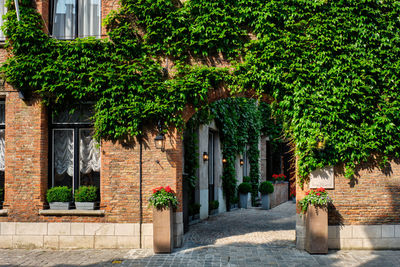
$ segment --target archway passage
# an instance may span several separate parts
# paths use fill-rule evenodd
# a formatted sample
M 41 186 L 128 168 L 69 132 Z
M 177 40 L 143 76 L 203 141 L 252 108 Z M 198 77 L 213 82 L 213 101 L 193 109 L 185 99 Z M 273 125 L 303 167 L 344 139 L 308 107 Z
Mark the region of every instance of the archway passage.
M 263 233 L 268 236 L 267 232 L 277 227 L 286 232 L 285 240 L 294 244 L 295 205 L 286 204 L 290 196 L 290 185 L 295 182 L 293 160 L 293 156 L 288 143 L 282 137 L 282 125 L 272 117 L 270 104 L 263 102 L 259 102 L 250 98 L 237 97 L 233 98 L 224 98 L 211 103 L 193 116 L 187 123 L 183 139 L 184 151 L 183 159 L 184 163 L 183 184 L 183 210 L 184 232 L 190 230 L 185 240 L 190 243 L 204 244 L 214 239 L 230 239 L 229 236 L 242 236 L 238 239 L 249 238 L 247 242 L 252 242 L 252 234 Z M 261 210 L 261 195 L 258 189 L 262 182 L 273 184 L 275 191 L 269 195 L 270 203 L 267 208 L 273 208 L 284 203 L 284 207 L 280 207 L 276 212 Z M 242 202 L 239 206 L 239 193 L 238 186 L 242 187 L 245 183 L 249 185 L 249 194 L 246 194 L 248 204 L 244 207 Z M 208 224 L 218 225 L 207 231 Z M 282 181 L 278 181 L 273 177 L 280 175 Z M 258 242 L 265 241 L 269 238 L 263 237 Z M 278 222 L 268 222 L 282 220 L 282 225 Z M 204 223 L 195 224 L 201 221 Z

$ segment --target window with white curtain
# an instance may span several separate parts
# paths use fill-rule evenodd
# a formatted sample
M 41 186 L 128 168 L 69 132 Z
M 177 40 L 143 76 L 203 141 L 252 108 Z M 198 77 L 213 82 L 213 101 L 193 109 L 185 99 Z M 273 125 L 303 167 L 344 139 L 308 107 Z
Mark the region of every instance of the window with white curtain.
M 90 36 L 101 37 L 101 0 L 52 0 L 52 35 L 58 39 L 73 39 L 79 37 L 86 37 Z
M 93 137 L 92 123 L 89 121 L 92 114 L 90 105 L 81 105 L 75 111 L 71 113 L 67 111 L 58 113 L 57 115 L 53 115 L 52 124 L 52 179 L 51 184 L 54 186 L 67 186 L 76 189 L 80 186 L 85 185 L 93 185 L 100 188 L 100 150 L 99 145 Z
M 0 100 L 0 187 L 4 188 L 4 180 L 5 162 L 5 102 L 4 100 Z
M 3 16 L 7 13 L 7 7 L 6 9 L 5 4 L 6 0 L 0 0 L 0 26 L 1 28 L 4 24 L 4 20 Z M 6 41 L 5 40 L 5 36 L 3 32 L 0 27 L 0 42 Z

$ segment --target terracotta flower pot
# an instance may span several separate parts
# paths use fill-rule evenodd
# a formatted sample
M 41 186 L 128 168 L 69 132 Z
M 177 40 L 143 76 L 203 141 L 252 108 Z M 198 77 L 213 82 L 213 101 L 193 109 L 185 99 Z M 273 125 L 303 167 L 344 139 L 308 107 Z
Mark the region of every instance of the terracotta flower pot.
M 326 207 L 316 207 L 312 205 L 309 205 L 307 210 L 306 217 L 306 250 L 311 254 L 324 254 L 328 253 L 328 215 Z
M 155 253 L 171 253 L 173 248 L 173 213 L 171 208 L 157 209 L 153 207 L 153 249 Z

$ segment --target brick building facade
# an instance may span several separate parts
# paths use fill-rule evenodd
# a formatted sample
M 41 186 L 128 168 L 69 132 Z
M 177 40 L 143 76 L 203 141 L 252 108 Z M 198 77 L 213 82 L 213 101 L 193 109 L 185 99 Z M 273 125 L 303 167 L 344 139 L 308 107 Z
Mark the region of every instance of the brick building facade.
M 51 143 L 49 126 L 51 115 L 49 110 L 34 96 L 26 100 L 20 98 L 17 90 L 6 84 L 1 88 L 0 96 L 5 102 L 5 163 L 4 178 L 5 196 L 3 208 L 0 212 L 0 248 L 35 248 L 125 248 L 152 247 L 152 211 L 147 207 L 152 188 L 163 185 L 169 185 L 177 192 L 178 200 L 182 203 L 182 190 L 183 146 L 181 136 L 175 131 L 166 137 L 165 150 L 156 149 L 154 142 L 156 132 L 149 131 L 141 142 L 136 139 L 124 144 L 118 142 L 102 141 L 100 149 L 101 156 L 100 183 L 100 210 L 84 212 L 75 210 L 54 212 L 48 211 L 45 199 L 46 190 L 50 187 Z M 367 168 L 360 170 L 357 178 L 352 184 L 341 175 L 340 167 L 335 167 L 335 189 L 328 191 L 333 198 L 336 209 L 330 216 L 329 240 L 331 248 L 400 248 L 400 165 L 392 160 L 391 171 L 386 175 L 376 168 Z M 175 246 L 180 246 L 183 239 L 183 223 L 182 208 L 180 205 L 174 214 Z M 36 0 L 36 6 L 45 23 L 45 32 L 50 24 L 50 0 Z M 101 0 L 101 18 L 105 18 L 110 11 L 118 7 L 118 0 Z M 299 215 L 296 228 L 298 248 L 302 248 L 304 243 L 303 219 Z M 225 96 L 224 92 L 214 92 L 210 99 L 216 100 Z M 0 60 L 4 61 L 7 56 L 5 49 L 0 49 Z M 297 190 L 297 200 L 304 196 L 304 192 L 298 185 Z M 189 119 L 193 112 L 189 108 L 184 116 Z M 101 37 L 106 33 L 103 26 L 100 32 Z

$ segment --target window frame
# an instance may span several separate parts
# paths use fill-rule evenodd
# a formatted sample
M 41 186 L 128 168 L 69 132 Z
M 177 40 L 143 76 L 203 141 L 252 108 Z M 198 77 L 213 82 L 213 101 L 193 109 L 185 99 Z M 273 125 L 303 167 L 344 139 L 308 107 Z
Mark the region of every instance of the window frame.
M 50 36 L 56 39 L 61 40 L 69 41 L 74 40 L 78 38 L 85 38 L 91 36 L 98 38 L 101 38 L 102 34 L 102 11 L 103 1 L 99 0 L 100 6 L 99 30 L 99 35 L 97 36 L 92 35 L 79 37 L 79 1 L 87 1 L 85 0 L 75 0 L 75 14 L 76 12 L 75 21 L 75 36 L 72 38 L 57 38 L 57 37 L 53 35 L 54 23 L 53 24 L 54 19 L 55 3 L 56 0 L 50 0 L 49 3 L 49 26 Z
M 4 25 L 5 19 L 4 21 L 3 16 L 5 16 L 8 11 L 8 9 L 6 7 L 6 0 L 3 0 L 3 5 L 5 5 L 1 8 L 4 8 L 5 13 L 2 15 L 0 15 L 0 19 L 1 21 L 0 25 Z M 3 45 L 5 43 L 6 39 L 5 33 L 4 32 L 0 30 L 0 45 L 1 44 Z M 4 37 L 1 36 L 2 34 Z
M 73 194 L 80 186 L 80 154 L 79 156 L 80 148 L 80 130 L 93 130 L 94 126 L 93 122 L 55 122 L 52 110 L 50 108 L 49 131 L 49 140 L 51 141 L 49 145 L 49 152 L 50 156 L 48 157 L 49 161 L 49 177 L 48 188 L 51 188 L 55 186 L 54 181 L 55 162 L 54 159 L 54 152 L 53 148 L 54 144 L 54 130 L 71 130 L 73 133 L 74 150 L 73 155 L 73 167 L 72 188 Z M 99 179 L 101 184 L 101 166 L 100 169 L 100 177 Z M 100 161 L 101 159 L 101 152 L 100 154 Z M 91 104 L 90 102 L 85 104 Z M 99 190 L 100 192 L 100 185 Z
M 0 130 L 4 130 L 4 139 L 5 139 L 6 129 L 6 99 L 2 98 L 0 98 L 0 104 L 3 104 L 4 106 L 4 124 L 2 123 L 0 123 Z M 5 184 L 1 184 L 0 183 L 0 187 L 3 187 L 3 189 L 4 191 L 5 189 Z M 2 178 L 4 179 L 3 182 L 5 183 L 5 177 Z M 5 148 L 4 150 L 4 154 L 5 154 Z M 4 160 L 5 158 L 5 156 L 7 155 L 4 155 Z M 5 171 L 3 171 L 4 173 L 5 176 Z M 5 163 L 4 166 L 5 167 L 6 167 Z M 6 193 L 3 191 L 4 194 Z M 7 140 L 3 140 L 5 141 Z

